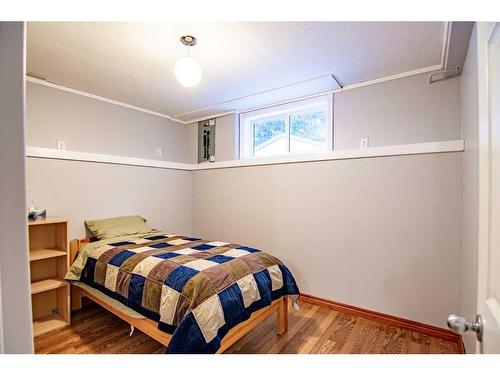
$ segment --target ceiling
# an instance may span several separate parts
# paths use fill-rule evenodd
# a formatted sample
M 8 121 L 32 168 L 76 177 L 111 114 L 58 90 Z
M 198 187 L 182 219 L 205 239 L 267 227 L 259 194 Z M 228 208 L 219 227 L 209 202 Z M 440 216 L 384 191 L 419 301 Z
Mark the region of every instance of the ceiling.
M 441 64 L 444 22 L 279 22 L 183 23 L 63 22 L 29 22 L 27 38 L 27 70 L 57 84 L 165 114 L 184 121 L 227 110 L 241 110 L 278 101 L 339 88 L 332 73 L 342 86 Z M 174 78 L 174 66 L 177 59 L 186 54 L 186 48 L 179 41 L 179 37 L 187 34 L 196 36 L 198 43 L 191 51 L 191 55 L 198 59 L 203 69 L 203 79 L 196 88 L 184 88 Z

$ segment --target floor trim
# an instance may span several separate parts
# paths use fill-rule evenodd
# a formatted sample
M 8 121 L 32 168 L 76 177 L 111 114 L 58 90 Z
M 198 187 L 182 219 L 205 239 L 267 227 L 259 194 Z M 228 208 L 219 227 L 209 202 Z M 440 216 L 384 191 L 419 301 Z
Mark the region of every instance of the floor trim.
M 323 298 L 301 293 L 298 300 L 319 305 L 329 307 L 338 311 L 360 316 L 372 320 L 396 326 L 400 328 L 407 329 L 431 336 L 450 341 L 453 341 L 457 343 L 459 354 L 465 354 L 465 347 L 461 336 L 449 330 L 442 328 L 383 313 L 358 307 L 335 301 Z

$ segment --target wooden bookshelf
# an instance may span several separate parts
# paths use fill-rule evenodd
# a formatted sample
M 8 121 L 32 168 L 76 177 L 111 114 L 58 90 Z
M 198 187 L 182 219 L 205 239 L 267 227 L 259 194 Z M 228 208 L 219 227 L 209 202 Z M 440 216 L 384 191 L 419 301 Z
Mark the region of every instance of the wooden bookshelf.
M 35 337 L 67 326 L 69 323 L 65 319 L 58 315 L 51 315 L 34 321 L 33 323 L 34 335 Z
M 47 218 L 46 220 L 29 221 L 29 249 L 33 321 L 34 337 L 61 328 L 70 324 L 70 285 L 64 278 L 69 266 L 68 235 L 68 223 L 66 219 L 58 218 Z
M 63 218 L 45 218 L 47 219 L 38 220 L 28 221 L 28 225 L 31 226 L 35 226 L 52 224 L 63 223 L 67 223 L 67 220 Z
M 69 283 L 64 280 L 56 277 L 52 278 L 49 278 L 38 281 L 32 282 L 31 285 L 31 294 L 35 294 L 44 292 L 50 290 L 56 289 L 67 286 L 68 284 Z
M 33 261 L 45 259 L 62 256 L 67 256 L 66 252 L 59 249 L 38 249 L 30 251 L 30 261 Z

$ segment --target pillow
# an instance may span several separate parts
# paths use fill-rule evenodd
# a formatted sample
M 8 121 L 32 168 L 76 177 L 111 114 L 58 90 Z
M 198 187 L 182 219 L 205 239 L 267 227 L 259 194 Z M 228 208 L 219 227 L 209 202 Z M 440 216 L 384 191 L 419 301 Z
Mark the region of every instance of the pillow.
M 146 226 L 145 219 L 137 215 L 132 216 L 127 216 L 97 220 L 91 220 L 85 221 L 86 226 L 92 233 L 96 237 L 101 240 L 111 238 L 139 234 L 145 234 L 156 231 Z

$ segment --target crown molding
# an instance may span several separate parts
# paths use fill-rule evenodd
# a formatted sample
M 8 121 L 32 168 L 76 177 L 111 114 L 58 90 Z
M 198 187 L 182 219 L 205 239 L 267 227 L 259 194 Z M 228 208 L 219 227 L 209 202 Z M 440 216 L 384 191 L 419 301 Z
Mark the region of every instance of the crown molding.
M 188 123 L 165 114 L 147 109 L 111 99 L 86 92 L 79 90 L 60 85 L 47 81 L 26 76 L 26 81 L 59 90 L 101 101 L 115 105 L 138 111 L 149 114 L 155 116 L 165 118 L 178 123 L 183 124 L 188 124 Z

